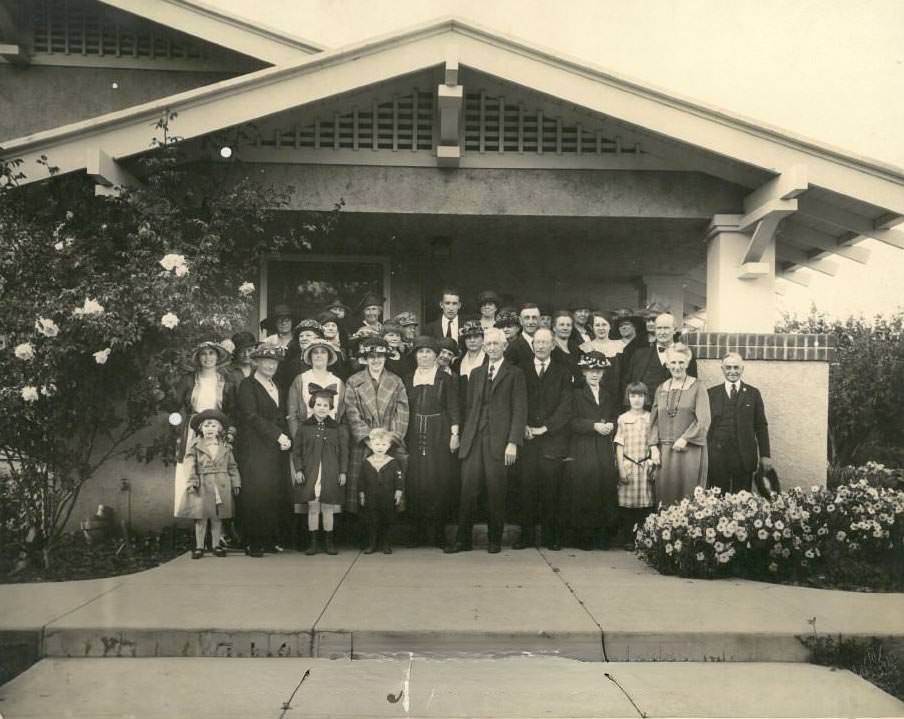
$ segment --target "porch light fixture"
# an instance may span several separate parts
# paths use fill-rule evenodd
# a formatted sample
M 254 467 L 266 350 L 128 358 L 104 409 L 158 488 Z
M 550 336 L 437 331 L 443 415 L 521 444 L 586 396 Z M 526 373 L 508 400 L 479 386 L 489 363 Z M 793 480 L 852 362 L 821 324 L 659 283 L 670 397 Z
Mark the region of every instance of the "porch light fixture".
M 219 152 L 220 156 L 224 159 L 228 159 L 232 157 L 233 152 L 232 148 L 227 145 L 220 148 Z

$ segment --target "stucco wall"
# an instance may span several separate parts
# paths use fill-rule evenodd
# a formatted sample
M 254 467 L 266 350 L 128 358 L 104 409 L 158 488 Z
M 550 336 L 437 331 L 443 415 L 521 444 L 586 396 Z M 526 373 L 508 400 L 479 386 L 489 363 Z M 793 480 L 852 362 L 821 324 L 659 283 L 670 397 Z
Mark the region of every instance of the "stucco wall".
M 236 73 L 173 71 L 75 67 L 19 66 L 0 64 L 0 137 L 0 141 L 19 137 L 129 107 L 141 103 L 226 79 Z M 112 86 L 114 82 L 119 86 L 116 90 Z
M 769 424 L 771 449 L 776 469 L 784 487 L 822 485 L 826 483 L 829 363 L 816 361 L 771 361 L 747 360 L 743 379 L 759 389 L 763 397 Z M 724 381 L 718 360 L 700 360 L 698 364 L 701 377 L 708 387 Z

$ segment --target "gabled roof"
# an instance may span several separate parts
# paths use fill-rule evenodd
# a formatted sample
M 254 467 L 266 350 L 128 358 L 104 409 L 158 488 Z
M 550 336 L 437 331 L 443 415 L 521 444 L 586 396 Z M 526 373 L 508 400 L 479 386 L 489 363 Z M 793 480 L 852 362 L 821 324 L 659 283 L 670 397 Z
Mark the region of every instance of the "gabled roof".
M 304 58 L 292 64 L 273 67 L 85 121 L 10 141 L 0 150 L 5 158 L 24 158 L 29 180 L 38 179 L 33 161 L 45 154 L 63 173 L 86 169 L 85 148 L 101 149 L 115 160 L 149 150 L 154 124 L 164 112 L 179 114 L 169 128 L 177 136 L 192 138 L 448 62 L 457 63 L 639 127 L 674 142 L 698 148 L 746 167 L 776 175 L 805 165 L 808 184 L 870 204 L 891 216 L 904 215 L 904 169 L 863 157 L 652 88 L 560 54 L 496 33 L 453 17 Z M 183 0 L 164 0 L 161 5 L 189 7 Z M 104 0 L 121 7 L 134 0 Z
M 290 64 L 324 49 L 320 45 L 288 34 L 281 31 L 240 17 L 196 0 L 99 0 L 105 4 L 244 54 L 274 65 Z

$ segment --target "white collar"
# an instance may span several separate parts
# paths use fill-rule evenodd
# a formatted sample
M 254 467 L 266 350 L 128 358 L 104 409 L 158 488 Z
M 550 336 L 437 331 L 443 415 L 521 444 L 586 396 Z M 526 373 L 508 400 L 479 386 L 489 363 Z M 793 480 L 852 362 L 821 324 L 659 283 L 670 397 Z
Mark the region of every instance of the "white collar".
M 543 366 L 544 367 L 548 367 L 551 358 L 547 357 L 544 361 L 535 356 L 534 361 L 535 367 L 539 368 L 539 367 Z
M 449 324 L 456 325 L 458 321 L 458 316 L 455 317 L 451 319 L 447 318 L 443 313 L 442 317 L 444 326 L 448 325 Z
M 500 367 L 504 361 L 504 357 L 503 357 L 495 361 L 490 360 L 488 366 L 493 368 L 494 374 L 498 373 Z
M 413 381 L 413 386 L 426 385 L 431 385 L 435 383 L 436 373 L 437 375 L 438 367 L 435 363 L 432 368 L 423 369 L 418 367 L 415 370 Z
M 728 382 L 727 380 L 723 383 L 727 395 L 730 397 L 732 384 L 737 384 L 737 391 L 740 393 L 742 385 L 741 379 L 734 383 Z

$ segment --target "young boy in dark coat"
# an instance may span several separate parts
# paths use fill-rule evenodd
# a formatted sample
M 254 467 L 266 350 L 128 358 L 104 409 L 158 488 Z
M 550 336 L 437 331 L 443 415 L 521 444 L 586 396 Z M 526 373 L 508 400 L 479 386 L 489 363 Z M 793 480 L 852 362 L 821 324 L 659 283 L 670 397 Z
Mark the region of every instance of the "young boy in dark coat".
M 361 490 L 359 494 L 359 500 L 367 520 L 369 537 L 368 547 L 364 550 L 364 554 L 373 554 L 379 542 L 384 554 L 392 554 L 389 533 L 401 504 L 404 488 L 404 476 L 401 464 L 395 459 L 388 455 L 392 442 L 392 433 L 382 428 L 374 428 L 369 433 L 367 442 L 372 454 L 363 460 L 361 468 Z

